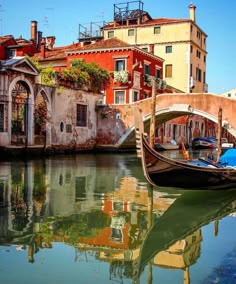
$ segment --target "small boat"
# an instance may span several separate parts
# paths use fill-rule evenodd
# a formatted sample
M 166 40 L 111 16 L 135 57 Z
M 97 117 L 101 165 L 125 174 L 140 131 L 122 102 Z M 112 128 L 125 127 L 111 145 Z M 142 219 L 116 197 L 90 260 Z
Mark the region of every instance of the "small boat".
M 215 148 L 217 144 L 217 139 L 213 137 L 197 137 L 192 140 L 192 148 L 195 149 L 204 149 Z
M 219 161 L 222 165 L 223 164 L 227 165 L 227 167 L 236 167 L 236 148 L 231 148 L 229 149 L 223 153 L 219 159 Z
M 158 151 L 173 150 L 177 150 L 179 149 L 179 145 L 177 144 L 175 140 L 172 140 L 168 143 L 155 143 L 155 149 Z

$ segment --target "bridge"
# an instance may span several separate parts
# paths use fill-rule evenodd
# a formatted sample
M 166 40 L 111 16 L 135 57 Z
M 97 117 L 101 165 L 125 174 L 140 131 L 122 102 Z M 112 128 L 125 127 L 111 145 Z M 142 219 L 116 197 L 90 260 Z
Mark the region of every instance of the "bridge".
M 236 107 L 236 100 L 218 95 L 207 93 L 192 93 L 188 94 L 177 93 L 173 94 L 162 94 L 156 96 L 156 126 L 179 116 L 194 114 L 202 116 L 218 124 L 218 113 L 220 106 L 222 109 L 222 127 L 226 129 L 231 134 L 236 137 L 236 121 L 235 117 Z M 116 137 L 118 137 L 116 144 L 117 147 L 127 148 L 127 147 L 135 145 L 135 135 L 134 108 L 138 108 L 142 111 L 145 131 L 149 133 L 150 121 L 150 114 L 152 98 L 148 98 L 131 104 L 121 105 L 114 105 L 110 106 L 115 118 L 116 128 Z M 112 127 L 110 122 L 107 127 Z M 114 130 L 114 124 L 113 126 L 113 132 Z

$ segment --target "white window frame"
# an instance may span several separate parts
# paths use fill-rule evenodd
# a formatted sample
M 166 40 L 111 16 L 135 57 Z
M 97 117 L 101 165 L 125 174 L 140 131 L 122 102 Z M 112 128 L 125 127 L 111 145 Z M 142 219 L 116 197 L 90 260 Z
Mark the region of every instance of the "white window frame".
M 131 89 L 133 90 L 130 90 L 130 98 L 129 103 L 132 103 L 140 100 L 140 91 L 135 89 Z M 134 94 L 137 93 L 137 98 L 138 99 L 134 100 Z
M 126 70 L 127 65 L 127 61 L 126 58 L 115 58 L 114 63 L 114 71 L 122 71 Z M 118 67 L 117 69 L 117 62 L 119 61 L 123 62 L 123 68 L 119 69 Z
M 126 90 L 114 90 L 114 104 L 126 104 L 126 97 L 125 99 L 126 94 Z M 123 100 L 120 100 L 120 97 L 123 96 Z M 119 102 L 117 102 L 116 97 L 117 99 L 117 95 L 118 97 Z M 122 94 L 117 94 L 119 93 L 124 93 Z

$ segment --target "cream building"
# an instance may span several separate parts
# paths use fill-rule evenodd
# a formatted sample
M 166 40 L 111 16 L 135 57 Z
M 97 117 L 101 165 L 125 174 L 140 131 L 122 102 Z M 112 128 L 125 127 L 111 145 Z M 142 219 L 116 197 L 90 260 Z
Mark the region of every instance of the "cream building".
M 221 94 L 222 96 L 230 98 L 236 99 L 236 89 L 232 89 L 228 91 Z
M 138 7 L 131 8 L 131 3 L 114 4 L 114 20 L 103 27 L 103 35 L 105 39 L 113 37 L 116 37 L 130 44 L 138 45 L 139 47 L 156 55 L 164 59 L 163 69 L 156 72 L 163 72 L 163 77 L 166 81 L 168 85 L 187 93 L 192 92 L 207 92 L 208 88 L 206 81 L 206 56 L 207 58 L 206 44 L 207 34 L 197 25 L 196 18 L 196 6 L 190 3 L 189 10 L 189 19 L 158 18 L 152 19 L 150 15 L 143 10 L 143 2 L 139 1 L 134 1 Z

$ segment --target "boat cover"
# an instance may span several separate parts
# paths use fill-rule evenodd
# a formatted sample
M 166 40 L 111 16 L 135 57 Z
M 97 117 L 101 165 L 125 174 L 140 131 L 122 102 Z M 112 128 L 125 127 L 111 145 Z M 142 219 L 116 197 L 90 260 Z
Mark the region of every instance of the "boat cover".
M 234 149 L 229 149 L 220 157 L 219 161 L 221 164 L 225 164 L 227 166 L 236 166 L 236 148 L 232 148 Z

